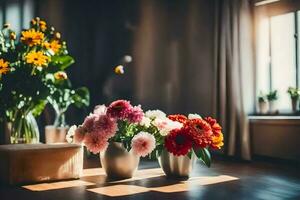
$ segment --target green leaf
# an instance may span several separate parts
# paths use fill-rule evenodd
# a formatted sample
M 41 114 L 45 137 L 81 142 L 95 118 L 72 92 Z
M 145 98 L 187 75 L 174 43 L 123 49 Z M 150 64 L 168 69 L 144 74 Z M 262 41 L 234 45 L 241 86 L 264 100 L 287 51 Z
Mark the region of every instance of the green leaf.
M 40 102 L 36 104 L 32 111 L 32 113 L 35 117 L 40 115 L 43 111 L 47 103 L 47 101 L 45 100 L 41 100 Z
M 61 55 L 57 56 L 53 56 L 51 59 L 51 63 L 55 66 L 58 67 L 61 71 L 65 70 L 65 69 L 74 63 L 75 63 L 75 61 L 72 56 L 66 55 Z
M 187 155 L 191 160 L 192 156 L 193 151 L 189 151 Z
M 211 163 L 211 156 L 208 150 L 209 149 L 203 148 L 193 148 L 194 152 L 199 159 L 208 167 L 210 167 Z
M 74 100 L 74 105 L 79 108 L 83 107 L 84 106 L 89 106 L 90 100 L 90 96 L 89 91 L 86 87 L 83 87 L 79 88 L 75 90 L 75 93 L 72 97 L 73 102 Z

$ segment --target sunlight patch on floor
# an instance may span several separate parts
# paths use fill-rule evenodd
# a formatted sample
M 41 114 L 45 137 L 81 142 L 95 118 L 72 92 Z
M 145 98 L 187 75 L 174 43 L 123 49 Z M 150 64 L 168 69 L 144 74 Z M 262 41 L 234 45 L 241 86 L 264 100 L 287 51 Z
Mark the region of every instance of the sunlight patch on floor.
M 71 181 L 65 181 L 49 183 L 45 183 L 29 185 L 21 186 L 24 188 L 33 191 L 44 191 L 51 190 L 62 189 L 75 187 L 82 186 L 87 186 L 96 185 L 93 183 L 80 180 L 73 180 Z
M 175 184 L 164 186 L 152 188 L 150 189 L 153 191 L 161 192 L 165 193 L 182 192 L 188 191 L 194 187 L 197 186 L 202 186 L 214 184 L 227 182 L 230 181 L 238 180 L 239 178 L 234 177 L 225 175 L 218 175 L 220 176 L 211 177 L 207 176 L 199 177 L 193 177 L 186 181 L 183 181 L 177 184 Z
M 134 185 L 112 185 L 114 186 L 98 187 L 100 188 L 87 189 L 87 191 L 93 192 L 99 194 L 108 196 L 113 197 L 117 197 L 136 194 L 147 192 L 150 190 L 148 188 Z

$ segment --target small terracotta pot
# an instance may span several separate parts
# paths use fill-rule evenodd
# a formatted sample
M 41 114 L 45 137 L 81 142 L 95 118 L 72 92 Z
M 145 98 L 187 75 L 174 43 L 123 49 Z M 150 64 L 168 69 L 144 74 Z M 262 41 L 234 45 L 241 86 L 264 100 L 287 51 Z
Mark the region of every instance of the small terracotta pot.
M 69 129 L 69 127 L 62 127 L 50 126 L 46 126 L 45 129 L 45 140 L 46 144 L 57 143 L 66 143 L 66 136 Z

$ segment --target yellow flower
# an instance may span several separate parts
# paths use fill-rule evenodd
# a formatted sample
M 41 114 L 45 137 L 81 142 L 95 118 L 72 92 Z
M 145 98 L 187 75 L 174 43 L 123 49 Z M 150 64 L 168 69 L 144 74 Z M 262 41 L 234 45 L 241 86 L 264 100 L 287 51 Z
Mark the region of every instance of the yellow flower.
M 5 61 L 2 59 L 0 59 L 0 75 L 3 74 L 5 74 L 10 70 L 8 64 L 9 66 L 9 62 Z
M 47 26 L 46 22 L 41 20 L 40 22 L 39 20 L 39 23 L 40 29 L 44 32 L 47 28 L 46 24 Z
M 43 67 L 41 66 L 46 66 L 48 61 L 49 61 L 49 57 L 43 54 L 43 52 L 39 51 L 35 52 L 37 51 L 33 51 L 29 52 L 26 56 L 26 62 L 29 64 L 33 64 L 34 66 Z
M 219 135 L 215 136 L 213 136 L 212 141 L 212 146 L 218 149 L 222 149 L 220 148 L 224 145 L 223 140 L 223 135 L 221 132 Z
M 56 38 L 59 39 L 61 38 L 61 34 L 58 32 L 56 32 L 55 35 Z
M 51 41 L 50 43 L 48 42 L 44 42 L 43 46 L 47 49 L 51 49 L 54 53 L 56 53 L 60 50 L 61 46 L 61 44 L 59 44 L 59 41 L 55 40 Z
M 55 79 L 60 80 L 66 80 L 68 78 L 66 73 L 62 71 L 58 71 L 60 72 L 56 72 L 54 75 Z
M 31 22 L 32 25 L 36 25 L 36 23 L 37 23 L 35 19 L 32 19 Z
M 114 72 L 119 75 L 122 74 L 124 74 L 124 67 L 121 65 L 119 65 L 115 67 Z
M 10 38 L 11 40 L 15 40 L 16 39 L 16 35 L 15 32 L 11 32 L 10 34 Z
M 30 47 L 33 46 L 41 44 L 41 43 L 44 38 L 44 34 L 42 32 L 36 31 L 34 29 L 30 29 L 32 30 L 22 31 L 22 34 L 21 41 L 26 44 L 30 46 Z

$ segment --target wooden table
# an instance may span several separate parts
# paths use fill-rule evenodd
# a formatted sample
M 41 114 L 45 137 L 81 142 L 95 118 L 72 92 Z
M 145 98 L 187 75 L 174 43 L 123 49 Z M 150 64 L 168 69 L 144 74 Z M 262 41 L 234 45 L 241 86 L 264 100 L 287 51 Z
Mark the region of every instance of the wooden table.
M 170 199 L 178 199 L 182 200 L 187 199 L 285 199 L 300 199 L 300 175 L 297 166 L 272 164 L 263 162 L 247 163 L 236 162 L 221 160 L 215 160 L 211 169 L 206 168 L 198 162 L 190 179 L 185 181 L 167 180 L 156 162 L 152 161 L 142 161 L 139 170 L 134 178 L 120 181 L 113 181 L 107 180 L 103 170 L 97 167 L 99 161 L 89 161 L 89 168 L 85 169 L 83 177 L 79 180 L 75 180 L 22 186 L 18 187 L 1 187 L 0 192 L 0 200 L 11 200 L 15 199 L 30 200 L 40 199 L 45 200 L 67 200 L 96 199 L 149 199 L 153 200 Z

